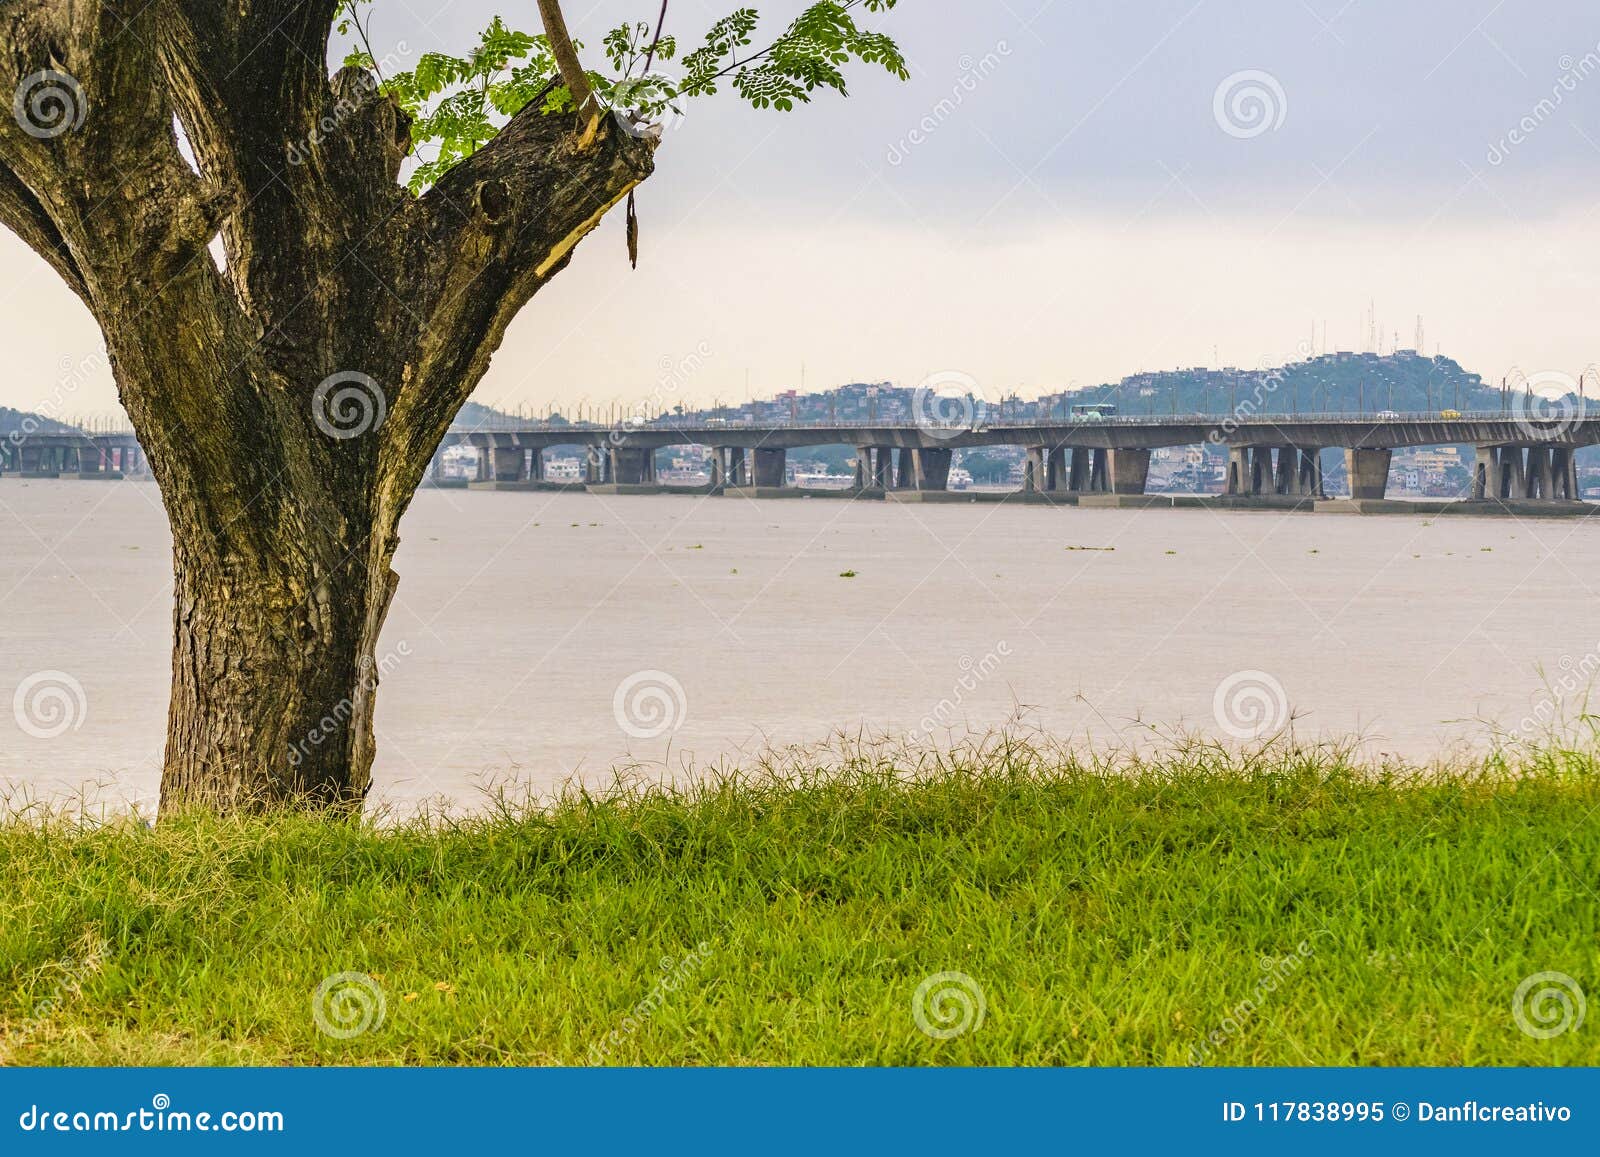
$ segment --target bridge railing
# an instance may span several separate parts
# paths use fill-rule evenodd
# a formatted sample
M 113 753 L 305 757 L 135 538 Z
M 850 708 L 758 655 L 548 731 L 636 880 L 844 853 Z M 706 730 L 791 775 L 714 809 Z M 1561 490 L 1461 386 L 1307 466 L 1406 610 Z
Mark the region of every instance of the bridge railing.
M 980 422 L 936 422 L 905 417 L 856 418 L 716 419 L 676 417 L 606 423 L 588 421 L 555 423 L 510 418 L 452 427 L 453 434 L 513 432 L 584 435 L 605 432 L 651 432 L 682 430 L 702 434 L 723 430 L 823 429 L 864 431 L 913 428 L 979 432 L 1011 429 L 1079 427 L 1083 428 L 1193 425 L 1212 427 L 1271 427 L 1285 424 L 1422 423 L 1489 421 L 1516 421 L 1554 424 L 1571 422 L 1582 414 L 1541 415 L 1509 410 L 1479 410 L 1377 411 L 1251 412 L 1188 412 L 1172 414 L 1119 414 L 1096 418 L 1066 415 L 1001 419 L 994 415 Z

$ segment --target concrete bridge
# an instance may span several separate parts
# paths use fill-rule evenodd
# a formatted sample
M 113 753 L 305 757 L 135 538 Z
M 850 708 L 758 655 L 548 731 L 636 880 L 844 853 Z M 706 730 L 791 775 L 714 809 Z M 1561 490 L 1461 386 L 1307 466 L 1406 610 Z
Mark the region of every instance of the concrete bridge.
M 125 477 L 149 478 L 148 461 L 132 432 L 95 434 L 77 433 L 47 433 L 19 430 L 0 437 L 0 474 L 17 474 L 23 477 L 115 479 Z
M 658 490 L 654 452 L 666 446 L 693 445 L 712 449 L 710 489 L 777 497 L 798 492 L 784 484 L 788 451 L 838 443 L 856 447 L 858 466 L 851 494 L 926 501 L 945 494 L 954 449 L 1017 445 L 1027 452 L 1023 492 L 1037 499 L 1109 505 L 1155 505 L 1146 490 L 1152 449 L 1211 443 L 1226 449 L 1229 458 L 1223 498 L 1277 500 L 1266 505 L 1299 505 L 1327 499 L 1322 474 L 1322 450 L 1344 451 L 1352 503 L 1383 501 L 1393 451 L 1398 448 L 1461 444 L 1476 446 L 1472 498 L 1492 502 L 1578 503 L 1579 495 L 1574 452 L 1600 442 L 1600 418 L 1489 413 L 1316 415 L 1127 417 L 968 426 L 925 423 L 873 424 L 759 424 L 664 421 L 635 425 L 525 423 L 453 432 L 445 441 L 479 449 L 479 483 L 507 488 L 545 487 L 544 452 L 556 444 L 586 447 L 585 486 L 626 493 Z
M 615 493 L 660 492 L 654 452 L 667 446 L 693 445 L 712 449 L 710 491 L 774 498 L 821 492 L 904 501 L 974 500 L 978 495 L 947 490 L 954 449 L 1015 445 L 1027 451 L 1022 494 L 1033 501 L 1109 505 L 1157 505 L 1188 500 L 1145 494 L 1152 449 L 1210 443 L 1226 449 L 1228 466 L 1221 500 L 1285 507 L 1326 502 L 1321 452 L 1342 449 L 1351 491 L 1346 506 L 1384 500 L 1392 453 L 1397 448 L 1461 444 L 1476 446 L 1471 498 L 1489 503 L 1564 505 L 1581 510 L 1574 453 L 1583 446 L 1600 444 L 1600 417 L 1475 412 L 1462 414 L 1348 414 L 1134 417 L 965 425 L 931 423 L 754 423 L 664 420 L 618 426 L 505 421 L 491 428 L 453 429 L 434 458 L 434 480 L 441 479 L 443 446 L 468 444 L 479 451 L 479 484 L 506 489 L 560 488 L 546 477 L 544 455 L 554 445 L 586 448 L 584 478 L 571 486 Z M 0 438 L 0 472 L 30 477 L 113 478 L 150 476 L 147 460 L 133 433 L 47 433 L 20 431 Z M 856 447 L 858 464 L 854 484 L 842 491 L 801 491 L 785 484 L 788 452 L 837 443 Z

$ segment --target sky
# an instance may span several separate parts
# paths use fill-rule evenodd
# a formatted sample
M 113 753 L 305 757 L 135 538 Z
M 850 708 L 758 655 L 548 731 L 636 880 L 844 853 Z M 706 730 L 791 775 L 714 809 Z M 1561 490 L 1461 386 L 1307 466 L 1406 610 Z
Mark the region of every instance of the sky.
M 1092 385 L 1141 370 L 1200 365 L 1276 365 L 1314 349 L 1366 349 L 1371 308 L 1384 346 L 1412 347 L 1420 315 L 1426 352 L 1443 352 L 1485 376 L 1582 371 L 1600 359 L 1592 322 L 1600 267 L 1600 12 L 1575 0 L 1272 0 L 985 0 L 902 0 L 891 13 L 865 18 L 897 37 L 912 64 L 908 83 L 856 66 L 848 100 L 828 93 L 790 114 L 749 110 L 729 93 L 690 102 L 659 148 L 656 174 L 638 191 L 642 259 L 628 269 L 620 213 L 607 220 L 514 323 L 475 398 L 491 404 L 539 409 L 667 396 L 690 405 L 866 380 L 914 385 L 932 373 L 965 373 L 989 396 Z M 63 415 L 115 413 L 115 395 L 92 318 L 43 264 L 8 234 L 0 239 L 0 342 L 10 354 L 0 404 L 31 410 L 49 398 Z M 377 54 L 408 63 L 425 51 L 463 52 L 496 13 L 531 30 L 538 20 L 529 0 L 377 0 L 372 31 Z M 591 46 L 620 20 L 654 20 L 655 0 L 567 0 L 568 23 Z M 668 27 L 688 46 L 735 3 L 670 0 Z M 768 35 L 805 5 L 759 2 Z

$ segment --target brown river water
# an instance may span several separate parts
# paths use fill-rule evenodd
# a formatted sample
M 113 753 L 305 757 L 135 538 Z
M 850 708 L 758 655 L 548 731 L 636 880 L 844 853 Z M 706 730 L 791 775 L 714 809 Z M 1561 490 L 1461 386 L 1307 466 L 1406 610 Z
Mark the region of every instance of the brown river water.
M 574 778 L 605 784 L 619 765 L 656 777 L 856 729 L 939 742 L 1010 723 L 1104 744 L 1184 729 L 1245 743 L 1290 720 L 1301 738 L 1361 735 L 1371 750 L 1427 759 L 1454 745 L 1486 746 L 1492 720 L 1509 729 L 1579 710 L 1600 635 L 1591 585 L 1600 573 L 1600 521 L 1052 507 L 423 491 L 402 527 L 401 587 L 383 639 L 375 799 L 403 808 L 436 796 L 472 808 L 487 781 L 509 775 L 540 791 Z M 15 799 L 94 790 L 96 798 L 151 803 L 157 786 L 168 686 L 171 595 L 169 540 L 156 488 L 145 482 L 23 481 L 0 479 L 0 696 L 0 781 Z

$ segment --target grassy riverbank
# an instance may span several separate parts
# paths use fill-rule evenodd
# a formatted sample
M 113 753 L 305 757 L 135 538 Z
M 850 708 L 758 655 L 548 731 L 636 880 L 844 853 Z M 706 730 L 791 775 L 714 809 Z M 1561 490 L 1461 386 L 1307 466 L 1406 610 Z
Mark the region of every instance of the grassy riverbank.
M 692 793 L 569 799 L 549 810 L 507 808 L 487 819 L 389 829 L 292 817 L 226 823 L 190 818 L 88 831 L 37 822 L 0 825 L 0 1057 L 13 1063 L 1026 1064 L 1600 1064 L 1600 1015 L 1545 1040 L 1519 1029 L 1512 1002 L 1525 977 L 1553 971 L 1600 993 L 1600 778 L 1594 753 L 1551 751 L 1441 775 L 1354 767 L 1338 752 L 1277 749 L 1255 760 L 1196 746 L 1172 756 L 1090 768 L 1061 755 L 994 741 L 917 775 L 866 754 L 833 771 L 721 783 Z M 318 1030 L 313 991 L 341 972 L 320 1009 L 325 1026 L 358 1028 L 383 1001 L 383 1022 L 347 1039 Z M 1527 997 L 1533 1025 L 1560 1006 Z

